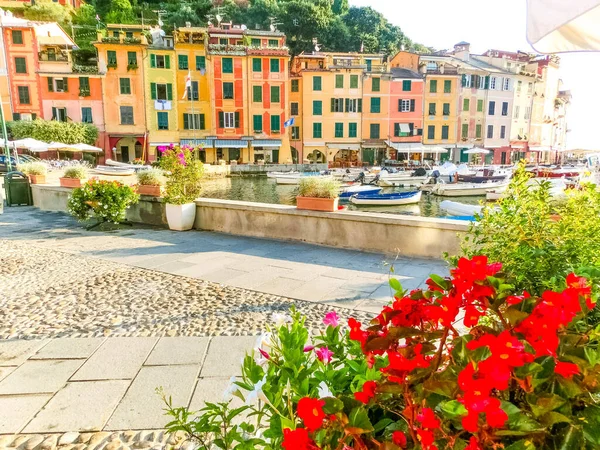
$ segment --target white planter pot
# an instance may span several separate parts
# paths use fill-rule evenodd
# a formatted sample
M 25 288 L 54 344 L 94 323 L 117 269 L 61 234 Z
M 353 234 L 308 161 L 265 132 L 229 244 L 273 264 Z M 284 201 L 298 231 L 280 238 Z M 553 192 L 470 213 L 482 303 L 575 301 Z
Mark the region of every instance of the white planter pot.
M 168 225 L 171 230 L 184 231 L 191 230 L 194 224 L 196 212 L 196 203 L 189 203 L 181 205 L 166 204 L 166 213 Z

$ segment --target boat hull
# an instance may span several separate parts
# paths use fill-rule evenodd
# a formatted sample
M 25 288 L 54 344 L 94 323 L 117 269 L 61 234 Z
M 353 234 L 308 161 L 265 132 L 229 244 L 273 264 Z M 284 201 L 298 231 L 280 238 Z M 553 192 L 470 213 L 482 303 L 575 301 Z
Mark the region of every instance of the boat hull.
M 419 186 L 430 177 L 424 176 L 417 176 L 413 177 L 409 176 L 406 176 L 401 178 L 381 178 L 379 181 L 379 185 L 383 187 L 391 187 L 414 186 Z
M 473 216 L 476 214 L 480 214 L 483 208 L 482 206 L 478 205 L 469 205 L 457 202 L 445 200 L 440 203 L 440 208 L 448 214 L 452 216 Z
M 418 191 L 413 194 L 414 195 L 403 197 L 399 197 L 395 198 L 391 196 L 387 198 L 386 197 L 378 198 L 375 196 L 370 197 L 366 196 L 362 198 L 359 196 L 355 196 L 351 197 L 350 202 L 356 205 L 373 206 L 391 206 L 412 204 L 420 202 L 421 198 L 422 192 Z
M 440 196 L 454 197 L 469 196 L 485 196 L 488 190 L 500 188 L 504 188 L 508 183 L 499 184 L 493 183 L 483 183 L 479 184 L 473 184 L 461 186 L 460 184 L 437 184 L 432 191 L 433 194 Z

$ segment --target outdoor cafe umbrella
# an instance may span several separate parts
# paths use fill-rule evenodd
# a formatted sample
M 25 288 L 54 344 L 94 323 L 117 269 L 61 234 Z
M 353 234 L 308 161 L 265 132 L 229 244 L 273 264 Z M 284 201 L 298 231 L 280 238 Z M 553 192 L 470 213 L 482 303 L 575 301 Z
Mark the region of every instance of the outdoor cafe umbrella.
M 13 148 L 22 148 L 27 149 L 33 152 L 44 152 L 48 150 L 48 144 L 44 142 L 31 138 L 25 138 L 18 140 L 12 141 Z
M 600 0 L 527 0 L 527 40 L 538 53 L 549 53 L 583 51 L 600 51 Z
M 473 148 L 465 151 L 464 154 L 471 154 L 486 155 L 491 153 L 491 151 L 483 148 L 477 147 Z M 485 165 L 485 159 L 486 158 L 482 157 L 482 165 Z
M 101 148 L 90 145 L 83 143 L 79 143 L 71 146 L 72 148 L 76 148 L 77 150 L 82 152 L 97 153 L 102 153 L 103 151 Z

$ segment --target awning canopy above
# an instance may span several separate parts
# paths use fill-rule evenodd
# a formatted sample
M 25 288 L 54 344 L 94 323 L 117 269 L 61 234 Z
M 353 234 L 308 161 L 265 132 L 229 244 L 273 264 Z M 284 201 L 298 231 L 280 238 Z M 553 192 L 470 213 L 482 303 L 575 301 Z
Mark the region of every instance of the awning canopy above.
M 213 140 L 203 139 L 181 139 L 180 141 L 180 145 L 184 145 L 196 147 L 196 146 L 200 146 L 212 148 L 213 144 Z
M 553 151 L 552 147 L 550 146 L 530 146 L 529 149 L 530 151 L 545 152 L 549 152 Z
M 420 153 L 425 150 L 425 146 L 420 143 L 395 143 L 391 141 L 387 141 L 387 145 L 395 149 L 399 152 L 406 153 Z
M 330 149 L 349 150 L 357 151 L 360 150 L 360 144 L 356 143 L 327 143 L 327 147 Z
M 247 141 L 237 140 L 215 140 L 214 143 L 214 147 L 217 148 L 247 148 L 248 144 L 248 142 Z
M 251 146 L 254 147 L 279 147 L 283 144 L 281 140 L 270 140 L 259 139 L 251 141 Z
M 399 126 L 400 132 L 405 133 L 410 133 L 410 127 L 408 124 L 404 123 L 400 123 Z

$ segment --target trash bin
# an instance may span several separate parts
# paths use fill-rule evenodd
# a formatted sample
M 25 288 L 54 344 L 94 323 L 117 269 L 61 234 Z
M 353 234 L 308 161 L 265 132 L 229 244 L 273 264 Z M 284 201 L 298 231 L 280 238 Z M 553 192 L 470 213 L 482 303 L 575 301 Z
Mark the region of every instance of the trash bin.
M 6 202 L 7 206 L 16 206 L 25 205 L 29 206 L 33 204 L 31 189 L 28 177 L 24 174 L 20 172 L 10 172 L 5 175 L 4 183 L 6 195 Z

